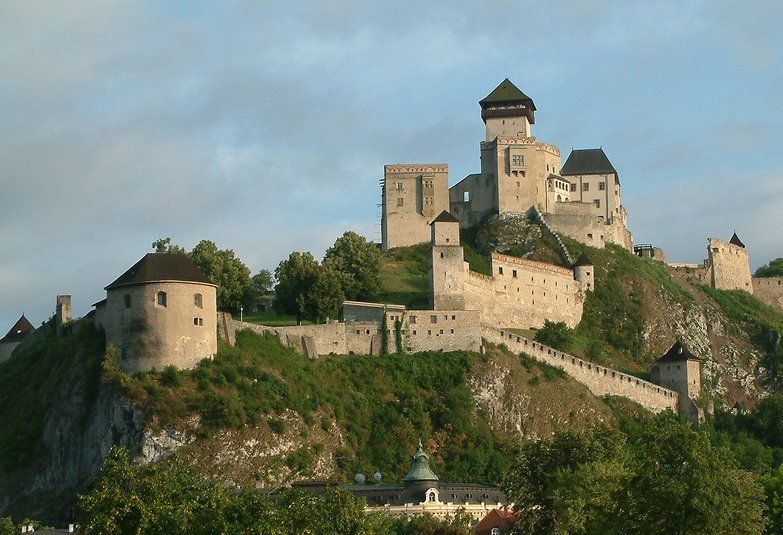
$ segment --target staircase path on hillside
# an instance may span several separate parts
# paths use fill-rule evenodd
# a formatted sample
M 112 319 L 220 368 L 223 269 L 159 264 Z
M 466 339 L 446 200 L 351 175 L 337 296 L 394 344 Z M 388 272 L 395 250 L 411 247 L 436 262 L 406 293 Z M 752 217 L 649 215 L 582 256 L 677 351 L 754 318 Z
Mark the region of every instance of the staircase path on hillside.
M 533 205 L 532 209 L 535 217 L 542 229 L 542 232 L 548 237 L 553 240 L 558 248 L 561 257 L 566 266 L 570 268 L 574 263 L 573 258 L 568 249 L 560 237 L 551 229 L 537 205 Z
M 677 412 L 678 402 L 678 393 L 644 380 L 579 358 L 505 330 L 485 326 L 481 328 L 483 338 L 489 342 L 499 345 L 503 344 L 514 353 L 522 353 L 561 369 L 574 379 L 583 384 L 596 396 L 621 396 L 631 399 L 653 412 L 657 413 L 667 409 Z

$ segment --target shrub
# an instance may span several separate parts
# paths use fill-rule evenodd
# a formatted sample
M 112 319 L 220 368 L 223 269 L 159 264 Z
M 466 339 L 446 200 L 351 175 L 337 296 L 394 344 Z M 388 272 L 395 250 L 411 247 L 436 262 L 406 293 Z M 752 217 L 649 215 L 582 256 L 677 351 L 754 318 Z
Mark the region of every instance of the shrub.
M 568 351 L 572 346 L 574 342 L 574 333 L 572 329 L 568 328 L 564 322 L 553 322 L 546 320 L 543 328 L 537 331 L 535 336 L 535 340 L 541 343 L 552 347 L 561 351 Z

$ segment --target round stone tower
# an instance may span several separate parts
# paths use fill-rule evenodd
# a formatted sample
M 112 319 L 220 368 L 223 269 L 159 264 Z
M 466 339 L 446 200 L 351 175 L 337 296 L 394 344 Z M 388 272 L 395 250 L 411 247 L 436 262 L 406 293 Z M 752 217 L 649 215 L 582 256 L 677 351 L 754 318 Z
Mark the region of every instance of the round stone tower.
M 573 266 L 575 280 L 579 281 L 585 284 L 588 291 L 593 291 L 594 287 L 594 267 L 593 263 L 586 253 L 582 253 Z

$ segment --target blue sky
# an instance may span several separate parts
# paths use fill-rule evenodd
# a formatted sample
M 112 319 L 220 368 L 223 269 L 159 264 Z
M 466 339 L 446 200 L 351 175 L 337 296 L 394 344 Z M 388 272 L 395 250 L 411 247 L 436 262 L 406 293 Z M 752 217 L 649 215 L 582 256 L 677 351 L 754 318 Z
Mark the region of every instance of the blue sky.
M 254 270 L 273 267 L 292 250 L 310 250 L 318 255 L 348 228 L 379 239 L 379 181 L 384 163 L 448 162 L 452 184 L 479 168 L 478 144 L 484 134 L 477 102 L 507 76 L 535 101 L 538 110 L 533 135 L 562 149 L 602 146 L 619 172 L 635 241 L 658 244 L 675 261 L 701 261 L 708 236 L 729 237 L 735 228 L 748 247 L 754 267 L 783 254 L 783 164 L 779 158 L 783 127 L 783 2 L 686 2 L 361 2 L 233 2 L 5 1 L 0 4 L 0 277 L 0 330 L 5 331 L 23 311 L 37 325 L 53 312 L 55 293 L 70 293 L 79 316 L 104 295 L 102 288 L 149 250 L 153 240 L 167 236 L 188 248 L 204 238 L 233 249 Z

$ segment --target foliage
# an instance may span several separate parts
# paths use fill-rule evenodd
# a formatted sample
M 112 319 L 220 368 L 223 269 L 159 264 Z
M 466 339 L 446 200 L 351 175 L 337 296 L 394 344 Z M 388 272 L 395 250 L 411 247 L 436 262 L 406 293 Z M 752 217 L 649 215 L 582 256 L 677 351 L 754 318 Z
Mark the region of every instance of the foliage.
M 242 301 L 246 312 L 258 310 L 261 299 L 272 291 L 274 282 L 272 273 L 267 270 L 261 270 L 250 279 L 250 284 L 244 289 Z
M 189 255 L 191 259 L 211 281 L 217 285 L 217 307 L 221 310 L 226 310 L 234 312 L 238 311 L 246 290 L 250 285 L 250 269 L 237 257 L 232 249 L 218 249 L 214 242 L 207 240 L 201 240 L 193 249 Z
M 395 321 L 395 343 L 396 353 L 403 353 L 404 351 L 402 333 L 402 322 L 398 317 Z
M 300 321 L 305 318 L 316 321 L 325 316 L 336 316 L 338 310 L 344 299 L 338 275 L 330 268 L 322 266 L 309 252 L 302 253 L 294 252 L 289 255 L 288 259 L 281 262 L 276 270 L 275 275 L 278 282 L 275 288 L 274 308 L 280 313 L 293 314 Z
M 168 253 L 183 254 L 187 254 L 184 248 L 178 245 L 171 244 L 171 238 L 167 237 L 168 238 L 157 239 L 152 245 L 154 252 L 159 253 Z
M 334 245 L 326 251 L 323 263 L 339 275 L 341 287 L 346 299 L 370 301 L 377 299 L 382 289 L 380 274 L 381 260 L 381 254 L 376 244 L 369 242 L 363 237 L 354 232 L 348 231 L 335 241 Z
M 403 304 L 411 308 L 427 308 L 429 304 L 429 272 L 430 250 L 429 245 L 423 244 L 415 246 L 395 248 L 382 253 L 380 275 L 383 290 L 379 298 L 382 302 Z
M 516 533 L 737 533 L 761 533 L 764 526 L 762 489 L 749 474 L 736 469 L 732 455 L 724 448 L 712 446 L 707 432 L 700 431 L 670 413 L 637 422 L 623 432 L 600 426 L 584 433 L 562 432 L 547 440 L 522 445 L 512 467 L 504 477 L 504 483 L 509 499 L 515 502 L 521 517 L 515 526 Z
M 392 359 L 371 359 L 364 356 L 337 356 L 313 361 L 281 345 L 276 337 L 258 335 L 249 331 L 239 331 L 235 348 L 222 345 L 215 359 L 201 361 L 194 370 L 178 372 L 182 386 L 169 387 L 162 385 L 162 374 L 154 372 L 132 376 L 126 389 L 132 399 L 164 426 L 173 426 L 197 412 L 204 434 L 218 428 L 268 425 L 276 432 L 286 431 L 270 420 L 287 410 L 295 411 L 304 419 L 322 418 L 337 423 L 344 437 L 345 449 L 337 458 L 339 472 L 346 474 L 369 471 L 403 475 L 409 467 L 411 450 L 420 437 L 438 437 L 438 442 L 449 446 L 433 453 L 435 469 L 443 479 L 473 482 L 494 482 L 508 463 L 505 454 L 506 444 L 492 432 L 486 419 L 475 414 L 473 397 L 467 378 L 473 366 L 480 364 L 481 355 L 466 353 L 428 353 L 396 356 Z
M 356 535 L 378 533 L 380 518 L 364 515 L 361 504 L 346 493 L 330 490 L 321 496 L 288 490 L 274 495 L 260 493 L 253 489 L 238 492 L 217 482 L 201 479 L 179 461 L 154 463 L 138 468 L 133 467 L 125 450 L 116 450 L 102 469 L 98 480 L 90 492 L 80 497 L 81 524 L 85 532 L 107 535 L 163 535 L 225 533 L 289 534 L 352 533 Z
M 758 268 L 754 274 L 754 277 L 783 277 L 783 258 L 777 258 L 762 266 Z
M 0 517 L 0 535 L 15 535 L 18 533 L 11 518 L 7 517 Z
M 88 324 L 81 324 L 70 334 L 58 339 L 51 337 L 38 340 L 31 345 L 17 351 L 14 357 L 0 364 L 0 462 L 0 475 L 30 465 L 47 454 L 42 435 L 46 417 L 52 407 L 56 403 L 72 389 L 77 388 L 81 395 L 66 398 L 71 404 L 70 411 L 87 418 L 97 397 L 105 342 L 103 335 Z
M 766 508 L 765 515 L 768 521 L 766 533 L 773 534 L 778 534 L 783 533 L 783 466 L 779 466 L 776 470 L 768 474 L 761 476 L 759 480 L 765 491 L 765 504 Z
M 714 443 L 723 445 L 731 449 L 742 468 L 762 472 L 779 467 L 783 462 L 783 395 L 779 394 L 765 397 L 752 412 L 735 414 L 719 411 L 711 423 Z
M 568 327 L 564 322 L 553 322 L 549 320 L 545 320 L 545 324 L 543 328 L 539 329 L 536 333 L 535 340 L 543 344 L 547 345 L 564 352 L 569 350 L 572 346 L 574 342 L 574 337 L 573 330 Z

